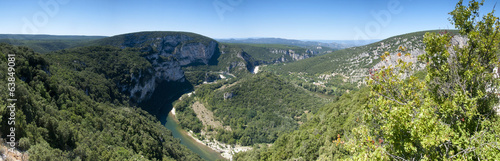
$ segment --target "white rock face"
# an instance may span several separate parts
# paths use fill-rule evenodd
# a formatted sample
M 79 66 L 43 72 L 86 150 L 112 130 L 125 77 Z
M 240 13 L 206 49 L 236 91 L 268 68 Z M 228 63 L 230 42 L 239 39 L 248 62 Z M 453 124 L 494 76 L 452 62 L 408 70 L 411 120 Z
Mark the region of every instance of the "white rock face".
M 213 55 L 216 47 L 217 47 L 217 43 L 215 41 L 211 41 L 208 46 L 206 46 L 201 43 L 192 43 L 184 45 L 180 48 L 180 51 L 176 52 L 178 55 L 179 62 L 181 66 L 187 65 L 189 64 L 197 61 L 204 64 L 208 64 L 208 62 Z
M 151 38 L 150 37 L 138 38 L 131 40 L 124 41 L 122 48 L 127 47 L 140 47 L 152 52 L 144 57 L 152 64 L 152 69 L 132 75 L 131 82 L 137 82 L 134 84 L 126 87 L 122 87 L 122 91 L 130 91 L 130 98 L 138 103 L 150 98 L 158 84 L 164 81 L 178 81 L 185 82 L 184 73 L 180 67 L 195 63 L 208 64 L 210 60 L 215 53 L 218 46 L 217 42 L 212 40 L 206 44 L 200 42 L 192 41 L 193 39 L 188 36 L 180 34 L 180 35 Z M 144 46 L 145 42 L 147 46 Z
M 409 50 L 410 56 L 404 56 L 404 53 L 402 56 L 398 56 L 398 52 L 390 53 L 390 56 L 376 64 L 373 68 L 374 69 L 379 69 L 383 66 L 387 67 L 389 66 L 393 66 L 397 65 L 398 58 L 406 62 L 411 62 L 415 64 L 415 69 L 417 70 L 421 70 L 425 68 L 425 64 L 421 63 L 418 63 L 418 56 L 419 56 L 425 53 L 425 48 L 423 47 L 421 48 L 414 48 Z M 467 44 L 467 38 L 463 36 L 456 35 L 452 38 L 451 42 L 453 46 L 459 46 L 460 48 Z M 451 48 L 449 49 L 450 53 L 454 53 Z
M 283 54 L 283 57 L 279 58 L 276 61 L 275 59 L 275 63 L 283 62 L 287 61 L 284 56 L 290 56 L 293 61 L 305 59 L 311 57 L 312 54 L 314 54 L 314 52 L 309 50 L 306 50 L 306 53 L 298 53 L 293 50 L 274 49 L 273 49 L 270 49 L 270 52 L 274 54 Z
M 359 47 L 355 47 L 347 50 L 348 54 L 352 55 L 352 57 L 346 60 L 340 59 L 332 59 L 330 63 L 338 63 L 343 65 L 340 68 L 336 69 L 331 73 L 325 73 L 325 75 L 340 74 L 346 78 L 348 82 L 361 84 L 365 83 L 367 77 L 370 69 L 379 69 L 383 66 L 396 66 L 398 58 L 406 62 L 413 62 L 415 69 L 420 70 L 425 68 L 425 64 L 421 63 L 418 63 L 418 56 L 424 54 L 425 50 L 425 45 L 422 41 L 423 35 L 416 35 L 418 36 L 397 37 L 391 38 L 381 42 L 374 43 L 370 45 Z M 460 46 L 466 45 L 467 39 L 466 37 L 455 35 L 452 39 L 452 44 Z M 385 60 L 379 60 L 381 55 L 383 55 L 386 51 L 391 53 Z M 406 52 L 402 52 L 398 50 L 399 46 L 406 48 Z M 409 52 L 409 57 L 404 55 Z M 357 52 L 356 50 L 359 50 L 363 52 Z M 401 52 L 401 56 L 397 55 Z
M 418 60 L 418 56 L 424 54 L 425 50 L 425 48 L 421 47 L 423 48 L 414 48 L 409 50 L 410 56 L 404 56 L 404 53 L 400 58 L 397 54 L 397 52 L 391 53 L 389 57 L 385 59 L 388 61 L 381 61 L 372 68 L 377 69 L 381 67 L 382 66 L 396 65 L 398 59 L 401 59 L 406 62 L 411 62 L 416 63 Z M 463 36 L 456 35 L 452 38 L 451 42 L 453 46 L 458 45 L 460 48 L 464 46 L 467 42 L 467 38 Z M 425 67 L 425 65 L 421 66 L 424 67 Z

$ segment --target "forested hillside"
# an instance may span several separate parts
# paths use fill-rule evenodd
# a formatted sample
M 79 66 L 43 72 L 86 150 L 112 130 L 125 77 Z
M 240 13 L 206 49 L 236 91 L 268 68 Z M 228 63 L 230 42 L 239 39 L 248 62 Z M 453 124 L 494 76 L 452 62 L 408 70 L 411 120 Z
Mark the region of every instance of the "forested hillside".
M 233 158 L 236 160 L 322 160 L 332 160 L 347 159 L 350 154 L 344 145 L 346 138 L 343 137 L 355 127 L 357 127 L 362 119 L 363 107 L 368 102 L 369 88 L 364 88 L 358 91 L 343 95 L 336 100 L 320 108 L 309 121 L 301 125 L 299 129 L 283 135 L 276 140 L 271 147 L 259 145 L 254 146 L 254 150 L 246 152 L 239 153 Z
M 120 160 L 130 159 L 141 160 L 200 160 L 199 157 L 180 144 L 171 134 L 155 117 L 139 108 L 127 106 L 128 97 L 123 97 L 114 85 L 114 81 L 120 81 L 120 75 L 115 79 L 109 78 L 115 71 L 104 68 L 98 64 L 113 64 L 113 61 L 120 60 L 124 61 L 131 57 L 131 53 L 114 48 L 86 48 L 74 49 L 73 52 L 81 54 L 74 57 L 67 57 L 58 53 L 48 55 L 41 55 L 26 47 L 17 47 L 1 43 L 0 48 L 2 57 L 0 67 L 2 71 L 7 71 L 7 54 L 15 54 L 15 80 L 16 86 L 15 95 L 16 100 L 15 130 L 16 138 L 20 140 L 17 148 L 22 151 L 27 151 L 31 160 L 109 160 L 113 159 Z M 0 126 L 2 138 L 7 138 L 10 126 L 7 122 L 10 115 L 6 100 L 7 92 L 2 92 L 0 103 L 1 121 Z M 8 75 L 2 72 L 1 77 L 2 84 L 7 84 Z M 94 56 L 107 57 L 113 57 L 116 59 L 86 59 Z M 131 63 L 121 62 L 126 68 Z M 115 65 L 114 70 L 124 70 Z M 75 61 L 77 57 L 86 62 Z M 85 51 L 91 49 L 94 53 Z M 5 91 L 6 86 L 0 86 Z

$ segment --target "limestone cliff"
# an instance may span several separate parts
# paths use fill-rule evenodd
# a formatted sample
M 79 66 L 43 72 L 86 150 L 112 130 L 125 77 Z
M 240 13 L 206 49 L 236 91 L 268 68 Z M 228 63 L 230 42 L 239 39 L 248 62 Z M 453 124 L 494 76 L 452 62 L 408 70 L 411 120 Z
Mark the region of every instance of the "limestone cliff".
M 352 48 L 364 48 L 358 53 L 352 53 L 352 57 L 348 58 L 345 62 L 344 69 L 347 69 L 340 72 L 335 72 L 332 74 L 342 74 L 349 78 L 349 82 L 356 82 L 363 81 L 368 75 L 368 69 L 378 69 L 384 66 L 395 66 L 398 60 L 400 59 L 406 62 L 412 62 L 415 66 L 415 70 L 421 70 L 425 68 L 425 64 L 418 62 L 418 56 L 424 54 L 425 50 L 425 45 L 422 41 L 424 34 L 418 34 L 420 35 L 404 36 L 398 36 L 387 39 L 383 41 L 371 44 L 366 46 Z M 458 35 L 454 35 L 452 39 L 452 44 L 457 45 L 464 45 L 467 40 L 462 36 Z M 390 56 L 383 60 L 380 60 L 380 56 L 386 51 L 390 53 Z M 406 48 L 406 52 L 398 50 L 399 46 Z M 409 52 L 409 57 L 404 55 Z M 402 56 L 398 56 L 398 53 L 402 53 Z
M 185 82 L 185 77 L 181 67 L 199 64 L 209 64 L 213 58 L 218 56 L 218 43 L 214 40 L 197 34 L 180 32 L 140 32 L 115 36 L 101 40 L 98 43 L 102 45 L 108 45 L 117 46 L 121 48 L 138 48 L 145 53 L 143 57 L 147 59 L 151 64 L 152 68 L 138 73 L 134 73 L 131 77 L 133 84 L 123 85 L 119 85 L 124 93 L 128 93 L 133 102 L 139 103 L 150 98 L 152 94 L 155 90 L 159 83 L 166 81 L 172 81 Z
M 305 59 L 311 57 L 314 53 L 314 52 L 308 49 L 307 49 L 305 53 L 299 53 L 295 51 L 290 49 L 286 50 L 282 49 L 270 49 L 270 52 L 274 54 L 282 54 L 282 57 L 274 60 L 274 63 L 280 63 L 290 61 L 295 61 Z M 286 57 L 288 57 L 292 60 L 287 60 Z
M 409 56 L 398 56 L 397 52 L 391 52 L 390 56 L 376 64 L 373 68 L 374 69 L 378 69 L 382 67 L 383 66 L 393 66 L 397 65 L 397 61 L 400 59 L 406 62 L 411 62 L 416 65 L 415 66 L 416 71 L 417 70 L 421 70 L 425 68 L 425 64 L 423 63 L 419 63 L 418 60 L 418 56 L 422 55 L 425 51 L 425 47 L 422 42 L 418 42 L 417 46 L 413 46 L 412 44 L 408 45 L 408 43 L 407 43 L 402 46 L 408 49 Z M 467 42 L 467 38 L 463 36 L 458 35 L 454 35 L 451 40 L 453 46 L 457 45 L 461 47 L 465 45 Z M 454 53 L 450 47 L 450 53 Z

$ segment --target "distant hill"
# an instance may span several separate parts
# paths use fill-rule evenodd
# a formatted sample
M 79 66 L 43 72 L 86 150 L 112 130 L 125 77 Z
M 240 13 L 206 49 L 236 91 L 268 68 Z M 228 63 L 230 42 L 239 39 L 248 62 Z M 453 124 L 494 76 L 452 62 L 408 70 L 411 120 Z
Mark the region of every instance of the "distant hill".
M 21 34 L 0 34 L 0 39 L 7 39 L 26 40 L 93 40 L 108 37 L 106 36 L 91 36 L 71 35 L 39 35 Z
M 0 34 L 0 43 L 5 43 L 17 46 L 25 46 L 30 48 L 37 52 L 44 53 L 69 48 L 81 46 L 90 41 L 98 39 L 105 38 L 105 36 L 79 36 L 57 35 L 34 35 L 12 34 Z
M 200 42 L 205 44 L 215 40 L 205 36 L 194 33 L 189 32 L 167 31 L 144 31 L 142 32 L 128 33 L 114 36 L 101 39 L 90 42 L 86 45 L 107 45 L 121 47 L 137 47 L 141 48 L 146 47 L 152 43 L 158 44 L 163 38 L 167 38 L 164 43 L 169 43 L 169 41 L 185 41 L 186 43 L 195 42 Z
M 347 46 L 353 47 L 357 46 L 361 46 L 369 44 L 380 41 L 382 39 L 372 39 L 368 40 L 301 40 L 304 41 L 311 41 L 325 43 L 334 43 L 341 44 Z
M 289 39 L 275 38 L 249 38 L 247 39 L 218 39 L 219 42 L 232 43 L 256 44 L 278 44 L 294 46 L 305 48 L 319 52 L 332 51 L 350 47 L 353 47 L 348 45 L 336 43 L 326 43 L 311 41 L 305 41 Z

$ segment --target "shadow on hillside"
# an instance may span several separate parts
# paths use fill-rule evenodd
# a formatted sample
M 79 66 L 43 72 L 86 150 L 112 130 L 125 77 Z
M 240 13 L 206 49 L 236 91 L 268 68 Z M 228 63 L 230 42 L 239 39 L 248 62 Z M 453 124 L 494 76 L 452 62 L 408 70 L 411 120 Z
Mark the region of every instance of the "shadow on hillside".
M 163 82 L 159 84 L 153 93 L 150 99 L 139 104 L 139 108 L 140 107 L 156 117 L 163 125 L 166 121 L 165 119 L 168 114 L 173 107 L 172 103 L 175 101 L 185 93 L 193 90 L 193 86 L 187 81 L 183 82 Z

